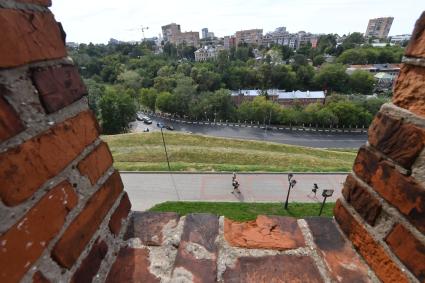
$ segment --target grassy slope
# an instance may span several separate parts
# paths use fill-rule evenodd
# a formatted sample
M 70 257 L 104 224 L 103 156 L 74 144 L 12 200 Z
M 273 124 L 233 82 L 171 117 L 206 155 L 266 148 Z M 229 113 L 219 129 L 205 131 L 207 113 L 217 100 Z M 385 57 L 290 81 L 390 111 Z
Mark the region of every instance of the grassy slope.
M 286 171 L 305 172 L 310 171 L 317 172 L 350 171 L 355 157 L 355 152 L 351 150 L 333 150 L 317 149 L 266 142 L 220 138 L 189 134 L 173 133 L 166 133 L 165 135 L 172 171 L 209 171 L 282 172 Z M 160 133 L 128 134 L 102 137 L 109 145 L 113 154 L 116 167 L 121 170 L 139 171 L 167 171 L 167 166 Z
M 319 212 L 321 204 L 315 203 L 289 203 L 289 210 L 284 210 L 282 204 L 276 203 L 235 203 L 187 202 L 164 202 L 166 203 L 159 204 L 150 209 L 151 211 L 162 212 L 176 212 L 181 215 L 185 215 L 191 213 L 209 213 L 219 215 L 223 215 L 231 219 L 238 221 L 246 221 L 256 219 L 257 215 L 277 215 L 301 218 L 309 216 L 317 216 Z M 326 203 L 321 216 L 333 217 L 333 211 L 334 203 Z

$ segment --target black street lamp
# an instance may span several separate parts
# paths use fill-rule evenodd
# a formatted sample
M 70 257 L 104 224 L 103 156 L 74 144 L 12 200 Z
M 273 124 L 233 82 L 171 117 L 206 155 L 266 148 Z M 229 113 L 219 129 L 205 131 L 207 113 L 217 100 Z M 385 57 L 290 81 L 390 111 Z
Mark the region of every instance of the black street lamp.
M 319 214 L 319 216 L 321 216 L 323 208 L 325 204 L 327 198 L 332 196 L 334 191 L 335 190 L 323 190 L 322 195 L 324 198 L 324 200 L 323 200 Z
M 160 128 L 161 132 L 162 138 L 165 151 L 166 158 L 168 167 L 168 171 L 171 172 L 170 165 L 169 161 L 168 154 L 165 141 L 163 131 L 163 127 L 164 127 L 162 124 Z
M 296 185 L 296 181 L 297 180 L 293 179 L 293 174 L 291 173 L 289 174 L 288 175 L 288 180 L 289 186 L 287 195 L 286 200 L 284 207 L 284 209 L 288 210 L 288 202 L 291 189 L 292 188 Z

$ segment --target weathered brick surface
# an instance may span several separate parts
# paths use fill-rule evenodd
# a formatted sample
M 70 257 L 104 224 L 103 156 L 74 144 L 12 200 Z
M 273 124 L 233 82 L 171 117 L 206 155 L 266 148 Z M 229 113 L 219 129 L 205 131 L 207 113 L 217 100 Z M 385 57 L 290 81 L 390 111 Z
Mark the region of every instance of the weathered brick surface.
M 98 125 L 91 111 L 85 111 L 70 119 L 53 127 L 47 131 L 17 147 L 9 150 L 0 154 L 0 198 L 7 206 L 13 206 L 21 203 L 31 197 L 36 190 L 49 179 L 55 176 L 63 170 L 73 160 L 82 152 L 85 147 L 94 142 L 98 135 Z
M 305 245 L 304 238 L 295 218 L 276 216 L 258 216 L 255 221 L 243 222 L 236 222 L 226 218 L 224 224 L 224 236 L 230 245 L 239 247 L 255 249 L 274 249 L 278 250 L 295 249 Z
M 163 243 L 163 231 L 165 224 L 170 228 L 174 228 L 178 224 L 179 218 L 179 214 L 172 212 L 164 212 L 162 213 L 145 211 L 147 212 L 139 212 L 135 211 L 132 215 L 129 222 L 126 234 L 124 238 L 126 240 L 133 238 L 139 238 L 143 245 L 152 246 L 161 246 Z
M 416 114 L 421 116 L 425 116 L 425 68 L 423 67 L 408 65 L 403 65 L 397 80 L 395 88 L 394 87 L 393 103 L 398 106 L 406 109 Z
M 0 143 L 16 135 L 25 129 L 18 115 L 11 105 L 9 104 L 3 96 L 3 91 L 0 85 Z
M 106 243 L 98 239 L 87 256 L 82 262 L 78 269 L 74 274 L 71 280 L 72 283 L 88 282 L 92 282 L 93 278 L 99 270 L 100 266 L 108 251 L 108 247 Z
M 61 36 L 61 32 L 52 14 L 48 12 L 33 12 L 10 9 L 0 9 L 0 24 L 2 31 L 2 44 L 0 44 L 0 68 L 13 67 L 26 64 L 32 62 L 44 60 L 61 58 L 66 56 L 66 50 L 63 40 Z
M 379 216 L 381 212 L 382 208 L 378 200 L 369 193 L 366 188 L 361 185 L 354 179 L 352 175 L 348 175 L 343 188 L 342 193 L 347 202 L 351 204 L 356 210 L 370 225 L 374 226 L 376 220 Z
M 62 267 L 71 268 L 94 234 L 123 189 L 123 185 L 119 173 L 116 171 L 94 195 L 89 199 L 81 213 L 76 217 L 56 244 L 52 252 L 53 257 Z
M 224 283 L 238 283 L 242 282 L 247 283 L 272 282 L 295 282 L 304 283 L 323 282 L 319 272 L 313 261 L 310 257 L 304 256 L 280 255 L 274 255 L 276 256 L 253 257 L 242 257 L 238 259 L 234 268 L 227 268 L 223 275 Z
M 33 281 L 31 282 L 36 283 L 51 283 L 40 271 L 36 271 L 38 272 L 34 273 L 33 277 Z
M 386 241 L 393 251 L 397 256 L 416 277 L 420 282 L 425 282 L 425 246 L 418 240 L 401 224 L 397 224 L 386 238 Z
M 360 254 L 374 271 L 381 281 L 385 283 L 388 282 L 410 282 L 406 276 L 378 242 L 376 242 L 366 229 L 358 222 L 342 204 L 340 201 L 337 201 L 334 211 L 335 218 L 342 230 Z
M 425 131 L 413 125 L 414 124 L 404 123 L 400 118 L 394 118 L 379 112 L 369 129 L 369 143 L 374 147 L 392 159 L 405 168 L 410 169 L 419 154 L 423 150 L 425 143 Z
M 191 214 L 186 217 L 183 231 L 174 266 L 172 278 L 172 282 L 179 282 L 181 269 L 185 270 L 186 275 L 190 274 L 193 282 L 199 283 L 216 282 L 217 280 L 217 265 L 218 249 L 216 241 L 218 234 L 219 225 L 217 216 L 208 214 Z
M 118 235 L 121 229 L 122 223 L 123 220 L 127 217 L 129 213 L 131 208 L 131 204 L 127 193 L 125 193 L 122 198 L 119 205 L 116 209 L 114 213 L 112 215 L 109 223 L 109 227 L 112 233 L 116 236 Z
M 368 278 L 368 267 L 359 257 L 353 249 L 351 243 L 344 239 L 337 228 L 333 219 L 321 217 L 311 217 L 306 219 L 307 222 L 313 236 L 314 241 L 329 270 L 333 280 L 336 282 L 371 282 L 370 278 Z
M 67 182 L 63 182 L 49 191 L 23 218 L 0 237 L 0 282 L 17 282 L 40 256 L 49 243 L 61 229 L 69 212 L 77 205 L 78 198 L 71 185 Z
M 52 66 L 44 68 L 37 68 L 32 71 L 32 80 L 38 91 L 41 102 L 47 113 L 53 113 L 78 100 L 87 94 L 87 90 L 80 76 L 77 67 L 70 65 L 65 65 L 61 66 Z
M 52 1 L 50 0 L 14 0 L 17 2 L 32 4 L 40 5 L 48 7 L 52 5 Z
M 93 150 L 89 155 L 78 164 L 78 168 L 82 175 L 87 176 L 90 180 L 93 186 L 97 181 L 112 165 L 113 159 L 108 147 L 106 143 L 102 142 L 98 147 Z
M 421 12 L 423 13 L 417 21 L 410 41 L 409 44 L 406 49 L 406 55 L 408 56 L 425 58 L 425 12 Z
M 150 264 L 149 259 L 149 249 L 135 249 L 127 247 L 122 247 L 106 279 L 106 283 L 128 282 L 141 283 L 159 283 L 160 279 L 150 273 L 149 268 Z
M 382 160 L 369 150 L 365 148 L 361 148 L 354 164 L 354 172 L 377 191 L 380 195 L 392 205 L 396 207 L 401 213 L 405 215 L 408 220 L 425 234 L 425 188 L 412 177 L 403 175 L 388 161 Z

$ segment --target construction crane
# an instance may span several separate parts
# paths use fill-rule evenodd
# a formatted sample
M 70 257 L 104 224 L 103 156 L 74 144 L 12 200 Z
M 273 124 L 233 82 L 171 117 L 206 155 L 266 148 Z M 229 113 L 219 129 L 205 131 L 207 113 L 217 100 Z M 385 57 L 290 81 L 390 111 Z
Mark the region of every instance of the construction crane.
M 145 31 L 149 29 L 149 27 L 140 26 L 140 27 L 129 29 L 126 30 L 131 31 L 140 31 L 141 29 L 143 37 L 142 39 L 144 42 L 145 38 Z

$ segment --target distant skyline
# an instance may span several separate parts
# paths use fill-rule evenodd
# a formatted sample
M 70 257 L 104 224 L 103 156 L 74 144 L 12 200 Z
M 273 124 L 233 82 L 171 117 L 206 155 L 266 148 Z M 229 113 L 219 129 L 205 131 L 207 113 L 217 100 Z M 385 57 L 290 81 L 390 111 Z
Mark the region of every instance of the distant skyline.
M 278 27 L 285 26 L 289 32 L 295 33 L 302 30 L 314 33 L 337 33 L 341 35 L 356 32 L 365 33 L 369 19 L 373 18 L 390 16 L 395 18 L 389 35 L 406 34 L 411 34 L 415 22 L 425 8 L 425 0 L 264 0 L 222 0 L 206 1 L 184 0 L 180 1 L 162 0 L 149 1 L 143 0 L 122 0 L 118 2 L 109 0 L 76 0 L 72 1 L 58 0 L 53 0 L 52 10 L 58 21 L 62 22 L 67 35 L 67 41 L 83 43 L 107 43 L 109 39 L 113 38 L 126 41 L 142 39 L 142 32 L 135 29 L 141 26 L 150 27 L 145 33 L 145 37 L 155 37 L 161 33 L 161 26 L 174 22 L 180 24 L 183 31 L 199 31 L 201 36 L 201 28 L 207 28 L 217 36 L 233 35 L 237 30 L 259 28 L 264 30 L 264 34 Z

